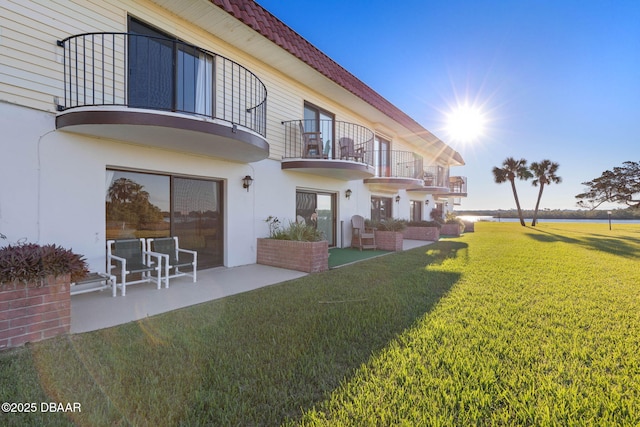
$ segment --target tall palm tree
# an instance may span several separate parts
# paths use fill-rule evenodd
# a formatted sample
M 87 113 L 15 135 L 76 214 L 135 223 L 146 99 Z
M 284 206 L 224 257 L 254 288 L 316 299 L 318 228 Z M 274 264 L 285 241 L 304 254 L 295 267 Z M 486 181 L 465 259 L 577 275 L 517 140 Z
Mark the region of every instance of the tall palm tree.
M 509 181 L 511 185 L 521 225 L 524 226 L 526 225 L 524 220 L 515 185 L 515 178 L 526 180 L 534 176 L 527 167 L 527 160 L 523 159 L 517 160 L 511 157 L 504 160 L 501 168 L 497 167 L 493 168 L 494 179 L 496 183 L 502 183 Z
M 561 177 L 557 176 L 556 173 L 559 167 L 559 164 L 546 159 L 539 162 L 534 162 L 530 165 L 530 169 L 536 178 L 532 181 L 533 186 L 539 186 L 539 191 L 531 226 L 536 226 L 539 206 L 545 184 L 558 183 L 562 181 Z

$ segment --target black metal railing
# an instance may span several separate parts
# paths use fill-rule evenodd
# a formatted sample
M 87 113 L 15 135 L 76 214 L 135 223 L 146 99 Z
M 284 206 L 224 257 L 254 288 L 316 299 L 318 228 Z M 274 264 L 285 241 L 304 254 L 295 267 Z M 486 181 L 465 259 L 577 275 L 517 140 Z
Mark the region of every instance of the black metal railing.
M 374 133 L 366 127 L 353 123 L 339 121 L 307 119 L 308 120 L 296 120 L 281 122 L 284 126 L 284 138 L 285 148 L 283 158 L 305 158 L 349 160 L 365 163 L 374 166 Z
M 423 175 L 423 157 L 415 153 L 407 151 L 398 151 L 393 150 L 389 151 L 374 151 L 376 173 L 376 177 L 403 178 L 421 179 Z
M 450 176 L 449 187 L 450 193 L 455 194 L 467 194 L 467 177 L 459 176 Z
M 428 166 L 424 168 L 424 185 L 427 187 L 438 187 L 449 188 L 449 168 L 442 166 Z
M 176 40 L 129 33 L 88 33 L 71 36 L 57 43 L 64 48 L 64 102 L 57 108 L 61 111 L 84 106 L 122 106 L 170 111 L 204 116 L 243 126 L 266 137 L 267 94 L 266 87 L 255 74 L 234 61 L 204 49 Z

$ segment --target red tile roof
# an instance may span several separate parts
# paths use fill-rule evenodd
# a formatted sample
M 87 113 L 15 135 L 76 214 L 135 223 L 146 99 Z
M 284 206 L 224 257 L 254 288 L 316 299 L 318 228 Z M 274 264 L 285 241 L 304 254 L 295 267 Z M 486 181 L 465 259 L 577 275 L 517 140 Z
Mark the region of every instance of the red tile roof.
M 284 49 L 322 74 L 405 127 L 431 144 L 435 141 L 443 143 L 409 116 L 396 107 L 333 60 L 261 6 L 251 0 L 209 0 L 214 4 L 265 37 Z M 458 153 L 448 147 L 451 151 L 450 155 L 457 161 L 464 165 L 464 161 Z

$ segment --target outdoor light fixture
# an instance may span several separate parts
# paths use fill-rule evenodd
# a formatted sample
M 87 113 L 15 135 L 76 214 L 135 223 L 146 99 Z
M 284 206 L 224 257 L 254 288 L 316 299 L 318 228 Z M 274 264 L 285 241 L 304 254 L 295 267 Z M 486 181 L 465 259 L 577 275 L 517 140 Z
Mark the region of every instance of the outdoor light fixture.
M 425 206 L 429 205 L 429 200 L 427 200 L 429 199 L 425 200 Z
M 350 199 L 351 194 L 352 196 L 352 191 L 351 189 L 347 189 L 345 192 L 345 197 L 348 199 Z
M 247 193 L 249 190 L 249 188 L 252 183 L 253 179 L 251 176 L 247 175 L 242 179 L 243 183 L 243 188 L 247 189 Z
M 399 203 L 400 199 L 401 199 L 399 195 L 397 195 L 395 199 L 396 203 Z

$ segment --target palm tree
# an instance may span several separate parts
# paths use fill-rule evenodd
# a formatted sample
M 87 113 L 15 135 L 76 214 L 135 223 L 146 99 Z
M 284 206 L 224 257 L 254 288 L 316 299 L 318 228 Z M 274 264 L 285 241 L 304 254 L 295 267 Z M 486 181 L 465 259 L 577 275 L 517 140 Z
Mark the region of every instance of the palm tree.
M 530 165 L 530 169 L 536 178 L 532 181 L 533 186 L 540 186 L 532 222 L 531 226 L 536 226 L 537 222 L 537 217 L 539 206 L 545 184 L 558 183 L 562 181 L 561 177 L 557 176 L 556 173 L 559 167 L 559 164 L 546 159 L 539 162 L 534 162 Z
M 494 179 L 496 183 L 502 183 L 509 181 L 511 185 L 519 216 L 520 222 L 522 226 L 526 226 L 522 213 L 515 185 L 515 178 L 526 180 L 534 176 L 527 167 L 527 160 L 524 159 L 516 160 L 510 156 L 509 158 L 505 159 L 502 165 L 502 168 L 496 167 L 493 168 Z

